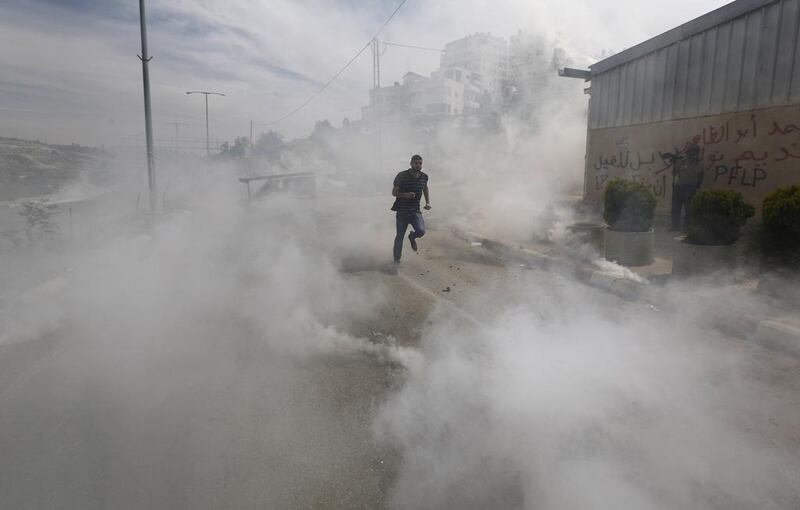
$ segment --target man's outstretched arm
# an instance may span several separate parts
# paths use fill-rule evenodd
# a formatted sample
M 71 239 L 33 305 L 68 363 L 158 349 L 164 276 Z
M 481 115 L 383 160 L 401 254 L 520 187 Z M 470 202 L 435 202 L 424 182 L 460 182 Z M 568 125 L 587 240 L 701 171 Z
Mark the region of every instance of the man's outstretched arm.
M 425 209 L 430 209 L 431 207 L 430 205 L 429 192 L 427 184 L 423 187 L 423 194 L 426 202 Z

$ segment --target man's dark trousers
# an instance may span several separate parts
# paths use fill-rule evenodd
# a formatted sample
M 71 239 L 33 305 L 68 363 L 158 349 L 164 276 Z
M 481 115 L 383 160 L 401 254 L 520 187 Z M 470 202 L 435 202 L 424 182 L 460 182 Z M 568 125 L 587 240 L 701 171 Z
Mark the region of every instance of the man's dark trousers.
M 671 226 L 672 230 L 678 230 L 685 229 L 688 225 L 690 217 L 690 207 L 691 201 L 697 190 L 696 186 L 689 184 L 677 184 L 673 186 L 672 198 L 671 221 Z M 686 211 L 683 217 L 683 222 L 681 221 L 682 211 Z
M 396 214 L 396 235 L 394 243 L 393 255 L 395 261 L 399 261 L 401 257 L 403 243 L 405 236 L 405 232 L 410 224 L 414 230 L 409 236 L 415 239 L 425 236 L 425 226 L 423 217 L 420 212 L 404 211 L 398 211 Z

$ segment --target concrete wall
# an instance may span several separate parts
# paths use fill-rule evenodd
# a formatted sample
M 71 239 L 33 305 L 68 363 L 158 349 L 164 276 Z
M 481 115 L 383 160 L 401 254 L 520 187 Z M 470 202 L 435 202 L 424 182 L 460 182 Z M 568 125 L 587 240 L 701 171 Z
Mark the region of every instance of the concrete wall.
M 666 210 L 670 208 L 672 170 L 670 162 L 662 159 L 660 154 L 684 148 L 687 143 L 695 142 L 700 145 L 705 166 L 703 188 L 735 190 L 741 192 L 747 201 L 755 205 L 759 215 L 764 196 L 779 187 L 800 183 L 800 105 L 772 107 L 741 112 L 610 128 L 590 129 L 588 135 L 585 190 L 586 200 L 600 202 L 608 180 L 614 177 L 621 177 L 646 183 L 651 186 L 659 201 L 659 209 Z

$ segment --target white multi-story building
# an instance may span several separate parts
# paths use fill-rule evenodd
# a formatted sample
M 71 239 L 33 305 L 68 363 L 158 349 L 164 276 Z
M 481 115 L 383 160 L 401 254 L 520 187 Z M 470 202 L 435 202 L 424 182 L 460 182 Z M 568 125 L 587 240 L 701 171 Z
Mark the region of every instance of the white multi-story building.
M 517 112 L 524 118 L 533 117 L 549 79 L 548 73 L 554 73 L 552 49 L 544 38 L 520 31 L 510 38 L 510 45 L 502 38 L 487 33 L 477 33 L 448 43 L 442 57 L 440 68 L 428 77 L 408 71 L 402 82 L 370 92 L 370 105 L 362 109 L 364 120 L 380 119 L 390 121 L 418 115 L 454 115 L 471 116 L 496 113 L 503 109 Z
M 462 106 L 459 113 L 464 114 L 470 114 L 479 113 L 481 106 L 481 102 L 485 100 L 485 94 L 480 84 L 481 75 L 464 68 L 451 67 L 440 69 L 431 74 L 434 77 L 443 77 L 461 84 L 463 86 L 463 90 L 461 94 Z
M 441 60 L 440 70 L 467 70 L 471 73 L 470 82 L 479 87 L 482 92 L 487 92 L 493 103 L 499 103 L 508 75 L 508 45 L 505 39 L 488 33 L 476 33 L 447 44 Z
M 362 117 L 366 120 L 375 120 L 379 117 L 384 121 L 402 120 L 411 116 L 426 115 L 457 115 L 465 113 L 465 84 L 449 78 L 443 74 L 436 72 L 429 78 L 409 71 L 404 75 L 402 84 L 398 82 L 391 86 L 379 88 L 370 92 L 370 105 L 362 109 Z M 474 102 L 469 102 L 470 107 L 474 106 Z
M 552 56 L 549 51 L 547 42 L 543 37 L 520 31 L 510 37 L 509 54 L 509 89 L 506 96 L 507 104 L 524 117 L 530 116 L 537 106 L 541 99 L 541 95 L 547 85 L 552 61 Z

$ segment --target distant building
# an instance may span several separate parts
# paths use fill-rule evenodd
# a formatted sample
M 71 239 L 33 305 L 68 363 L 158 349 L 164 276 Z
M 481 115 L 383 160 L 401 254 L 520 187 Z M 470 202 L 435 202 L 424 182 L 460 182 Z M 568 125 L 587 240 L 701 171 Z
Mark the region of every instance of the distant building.
M 411 72 L 404 75 L 402 84 L 397 82 L 391 86 L 379 88 L 370 92 L 370 105 L 362 109 L 362 117 L 369 122 L 379 119 L 383 122 L 396 122 L 401 123 L 414 117 L 425 116 L 447 116 L 464 114 L 465 105 L 465 84 L 449 78 L 441 73 L 435 71 L 430 78 Z
M 549 78 L 548 74 L 552 61 L 552 56 L 549 52 L 546 40 L 541 36 L 519 31 L 516 35 L 510 36 L 509 58 L 508 87 L 505 94 L 506 103 L 508 107 L 518 111 L 523 118 L 530 118 L 540 102 L 540 96 L 546 87 Z
M 445 117 L 459 116 L 457 123 L 463 126 L 480 126 L 479 118 L 496 117 L 499 112 L 513 110 L 525 118 L 531 118 L 537 106 L 541 103 L 540 96 L 547 82 L 547 73 L 553 70 L 554 62 L 559 59 L 558 49 L 555 54 L 544 38 L 520 32 L 511 38 L 510 52 L 507 40 L 490 34 L 478 33 L 448 43 L 442 57 L 440 67 L 428 77 L 409 71 L 400 83 L 370 91 L 370 104 L 362 109 L 363 121 L 401 122 L 413 119 L 441 120 Z
M 466 70 L 471 72 L 470 81 L 488 94 L 491 101 L 496 104 L 501 101 L 503 88 L 508 76 L 508 42 L 503 38 L 486 33 L 477 33 L 446 44 L 444 52 L 441 59 L 440 70 Z
M 437 78 L 444 78 L 459 83 L 462 87 L 456 97 L 459 101 L 458 105 L 454 105 L 454 114 L 478 114 L 481 110 L 481 101 L 485 100 L 485 93 L 481 86 L 476 74 L 466 69 L 452 67 L 444 69 L 439 69 L 431 75 Z

